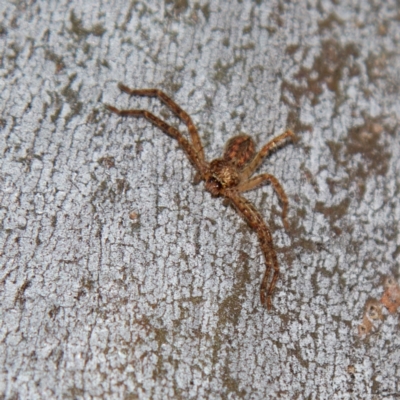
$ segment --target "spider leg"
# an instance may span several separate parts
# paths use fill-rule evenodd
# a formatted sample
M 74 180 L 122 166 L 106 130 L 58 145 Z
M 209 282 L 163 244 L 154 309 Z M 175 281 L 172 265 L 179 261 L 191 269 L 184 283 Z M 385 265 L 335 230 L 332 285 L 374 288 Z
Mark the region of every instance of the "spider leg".
M 270 311 L 272 307 L 272 297 L 279 275 L 279 267 L 274 247 L 271 233 L 259 212 L 255 209 L 254 205 L 234 191 L 225 192 L 226 197 L 228 197 L 238 212 L 247 222 L 252 229 L 256 231 L 265 258 L 266 270 L 260 288 L 260 295 L 261 303 L 269 309 Z M 270 280 L 271 271 L 273 273 L 271 281 Z
M 119 82 L 118 86 L 120 90 L 130 95 L 133 95 L 149 97 L 156 97 L 160 100 L 178 117 L 185 123 L 187 127 L 192 140 L 193 145 L 198 155 L 198 157 L 201 161 L 205 160 L 204 152 L 203 148 L 198 132 L 189 115 L 168 96 L 162 91 L 157 89 L 131 89 Z
M 248 179 L 260 165 L 265 157 L 272 151 L 278 147 L 279 145 L 283 144 L 285 140 L 290 136 L 293 140 L 295 136 L 293 132 L 289 128 L 287 131 L 273 139 L 264 146 L 247 166 L 246 166 L 241 174 L 242 182 Z
M 205 170 L 205 166 L 203 161 L 199 159 L 198 153 L 185 137 L 175 128 L 169 125 L 165 122 L 150 112 L 146 110 L 120 110 L 110 105 L 106 105 L 109 111 L 124 117 L 126 116 L 141 117 L 145 118 L 169 136 L 177 140 L 180 145 L 186 153 L 189 159 L 199 173 L 203 176 Z
M 288 206 L 288 199 L 286 194 L 283 188 L 279 182 L 277 178 L 270 174 L 264 174 L 258 175 L 238 185 L 235 189 L 239 192 L 243 192 L 251 190 L 261 185 L 265 182 L 271 183 L 279 199 L 282 204 L 282 219 L 285 229 L 288 230 L 288 224 L 286 219 Z

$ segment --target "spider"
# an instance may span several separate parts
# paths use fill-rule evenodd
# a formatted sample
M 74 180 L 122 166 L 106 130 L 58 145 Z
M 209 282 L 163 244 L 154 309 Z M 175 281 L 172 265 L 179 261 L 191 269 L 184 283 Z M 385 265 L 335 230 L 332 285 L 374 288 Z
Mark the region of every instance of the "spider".
M 109 111 L 121 116 L 143 117 L 149 121 L 169 136 L 177 140 L 197 172 L 195 178 L 196 184 L 202 180 L 205 182 L 205 188 L 214 197 L 224 197 L 237 211 L 257 234 L 265 258 L 266 270 L 260 288 L 260 295 L 261 303 L 270 311 L 272 307 L 272 297 L 279 275 L 279 267 L 271 233 L 261 215 L 251 203 L 240 194 L 251 190 L 265 183 L 271 183 L 282 204 L 282 219 L 285 229 L 288 227 L 286 218 L 288 203 L 287 197 L 280 183 L 273 175 L 264 173 L 251 178 L 262 162 L 264 158 L 279 146 L 285 144 L 287 139 L 294 139 L 294 133 L 289 129 L 266 144 L 256 154 L 254 141 L 250 136 L 242 134 L 232 138 L 227 142 L 223 156 L 210 162 L 206 161 L 202 144 L 198 132 L 189 115 L 161 90 L 155 89 L 131 89 L 119 82 L 118 88 L 129 95 L 148 97 L 156 97 L 162 102 L 186 125 L 190 135 L 191 141 L 187 139 L 175 128 L 171 126 L 147 110 L 137 109 L 121 110 L 106 104 Z

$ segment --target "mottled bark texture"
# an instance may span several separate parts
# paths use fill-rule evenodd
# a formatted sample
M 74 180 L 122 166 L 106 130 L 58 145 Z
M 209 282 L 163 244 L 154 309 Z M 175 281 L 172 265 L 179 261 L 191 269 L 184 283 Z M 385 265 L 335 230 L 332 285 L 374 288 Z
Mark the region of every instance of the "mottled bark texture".
M 399 313 L 388 314 L 377 332 L 361 340 L 356 333 L 368 299 L 381 298 L 385 276 L 398 278 L 400 198 L 400 18 L 399 3 L 393 0 L 327 1 L 164 1 L 0 1 L 0 272 L 0 397 L 8 399 L 277 399 L 368 399 L 397 398 L 400 393 L 400 356 Z M 276 175 L 289 198 L 288 231 L 283 228 L 280 205 L 271 185 L 245 195 L 261 212 L 271 229 L 281 271 L 270 314 L 260 304 L 259 289 L 265 266 L 257 236 L 234 211 L 205 192 L 203 185 L 193 185 L 196 173 L 175 141 L 144 120 L 122 118 L 109 112 L 103 105 L 148 109 L 186 133 L 183 126 L 156 99 L 130 98 L 118 90 L 118 81 L 132 88 L 161 88 L 189 113 L 200 133 L 208 160 L 219 156 L 227 139 L 242 132 L 252 135 L 258 147 L 290 127 L 300 139 L 267 158 L 258 172 Z

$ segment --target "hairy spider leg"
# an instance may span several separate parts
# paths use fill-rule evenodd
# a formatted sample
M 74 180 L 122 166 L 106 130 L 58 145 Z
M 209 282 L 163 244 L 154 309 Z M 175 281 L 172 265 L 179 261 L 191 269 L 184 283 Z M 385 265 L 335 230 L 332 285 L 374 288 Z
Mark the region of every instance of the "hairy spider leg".
M 198 132 L 190 116 L 178 105 L 167 95 L 163 91 L 156 89 L 131 89 L 119 82 L 118 86 L 120 90 L 130 95 L 134 95 L 148 97 L 156 97 L 160 100 L 178 117 L 185 123 L 187 127 L 192 140 L 193 145 L 195 149 L 198 154 L 198 158 L 202 161 L 205 161 L 204 151 Z
M 294 134 L 289 128 L 287 131 L 273 139 L 264 146 L 247 166 L 245 167 L 240 175 L 241 181 L 246 181 L 255 171 L 260 165 L 265 157 L 273 150 L 283 143 L 285 139 L 289 137 L 294 138 Z
M 259 212 L 255 208 L 248 200 L 238 194 L 238 192 L 232 190 L 226 192 L 226 195 L 231 201 L 238 212 L 247 222 L 252 229 L 256 231 L 265 258 L 266 270 L 260 288 L 260 297 L 262 305 L 266 305 L 268 310 L 271 310 L 272 306 L 272 297 L 279 275 L 279 267 L 273 243 L 272 236 L 268 228 Z M 269 278 L 271 273 L 273 269 L 273 274 L 271 282 L 269 284 Z
M 120 110 L 110 105 L 106 105 L 109 111 L 110 111 L 124 117 L 129 116 L 138 117 L 142 117 L 146 119 L 165 133 L 169 136 L 177 140 L 182 147 L 186 153 L 189 159 L 199 173 L 203 175 L 205 170 L 205 166 L 203 161 L 199 159 L 198 154 L 193 147 L 185 137 L 175 128 L 169 125 L 165 122 L 150 112 L 146 110 Z
M 239 192 L 245 192 L 256 188 L 260 186 L 265 182 L 271 183 L 279 199 L 282 204 L 282 219 L 285 229 L 288 230 L 287 215 L 288 203 L 288 199 L 286 194 L 283 188 L 279 182 L 277 178 L 270 174 L 265 173 L 256 176 L 244 182 L 239 184 L 236 189 Z

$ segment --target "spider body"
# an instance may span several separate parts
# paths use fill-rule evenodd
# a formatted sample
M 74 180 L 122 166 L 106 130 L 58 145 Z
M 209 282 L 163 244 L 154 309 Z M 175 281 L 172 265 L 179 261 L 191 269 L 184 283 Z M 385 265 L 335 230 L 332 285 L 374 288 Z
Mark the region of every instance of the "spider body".
M 256 153 L 254 140 L 249 135 L 241 135 L 233 137 L 227 142 L 223 156 L 210 162 L 206 161 L 200 138 L 190 116 L 162 91 L 155 89 L 131 89 L 120 83 L 119 88 L 126 94 L 149 97 L 157 97 L 179 118 L 186 124 L 191 140 L 186 139 L 177 129 L 171 126 L 147 110 L 120 110 L 112 106 L 106 105 L 110 112 L 123 116 L 144 117 L 169 136 L 177 140 L 180 146 L 185 152 L 188 158 L 197 171 L 196 180 L 204 180 L 206 189 L 213 197 L 223 197 L 228 200 L 249 225 L 257 234 L 265 258 L 266 270 L 261 284 L 260 293 L 261 303 L 269 309 L 272 309 L 272 297 L 279 274 L 279 267 L 274 247 L 271 233 L 261 215 L 251 203 L 240 194 L 243 192 L 251 190 L 265 183 L 271 183 L 282 204 L 282 215 L 283 225 L 287 228 L 286 218 L 288 202 L 287 197 L 280 183 L 273 175 L 263 174 L 250 178 L 261 164 L 264 158 L 279 146 L 286 143 L 287 139 L 294 139 L 293 131 L 288 130 L 264 145 L 260 151 Z
M 254 157 L 255 149 L 255 144 L 251 137 L 244 135 L 240 135 L 230 139 L 227 144 L 222 158 L 211 161 L 209 167 L 210 175 L 206 176 L 205 183 L 206 190 L 207 190 L 214 196 L 224 196 L 224 190 L 238 186 L 241 180 L 240 173 L 242 168 Z
M 251 160 L 255 157 L 255 145 L 254 141 L 250 136 L 246 135 L 240 135 L 232 138 L 227 142 L 224 154 L 223 156 L 224 160 L 232 162 L 236 167 L 236 168 L 240 169 Z
M 221 159 L 214 159 L 210 164 L 210 176 L 206 177 L 205 184 L 206 188 L 212 195 L 216 196 L 223 195 L 223 191 L 232 187 L 237 186 L 240 181 L 240 178 L 238 172 L 235 167 L 231 162 Z M 213 188 L 218 188 L 217 191 Z

